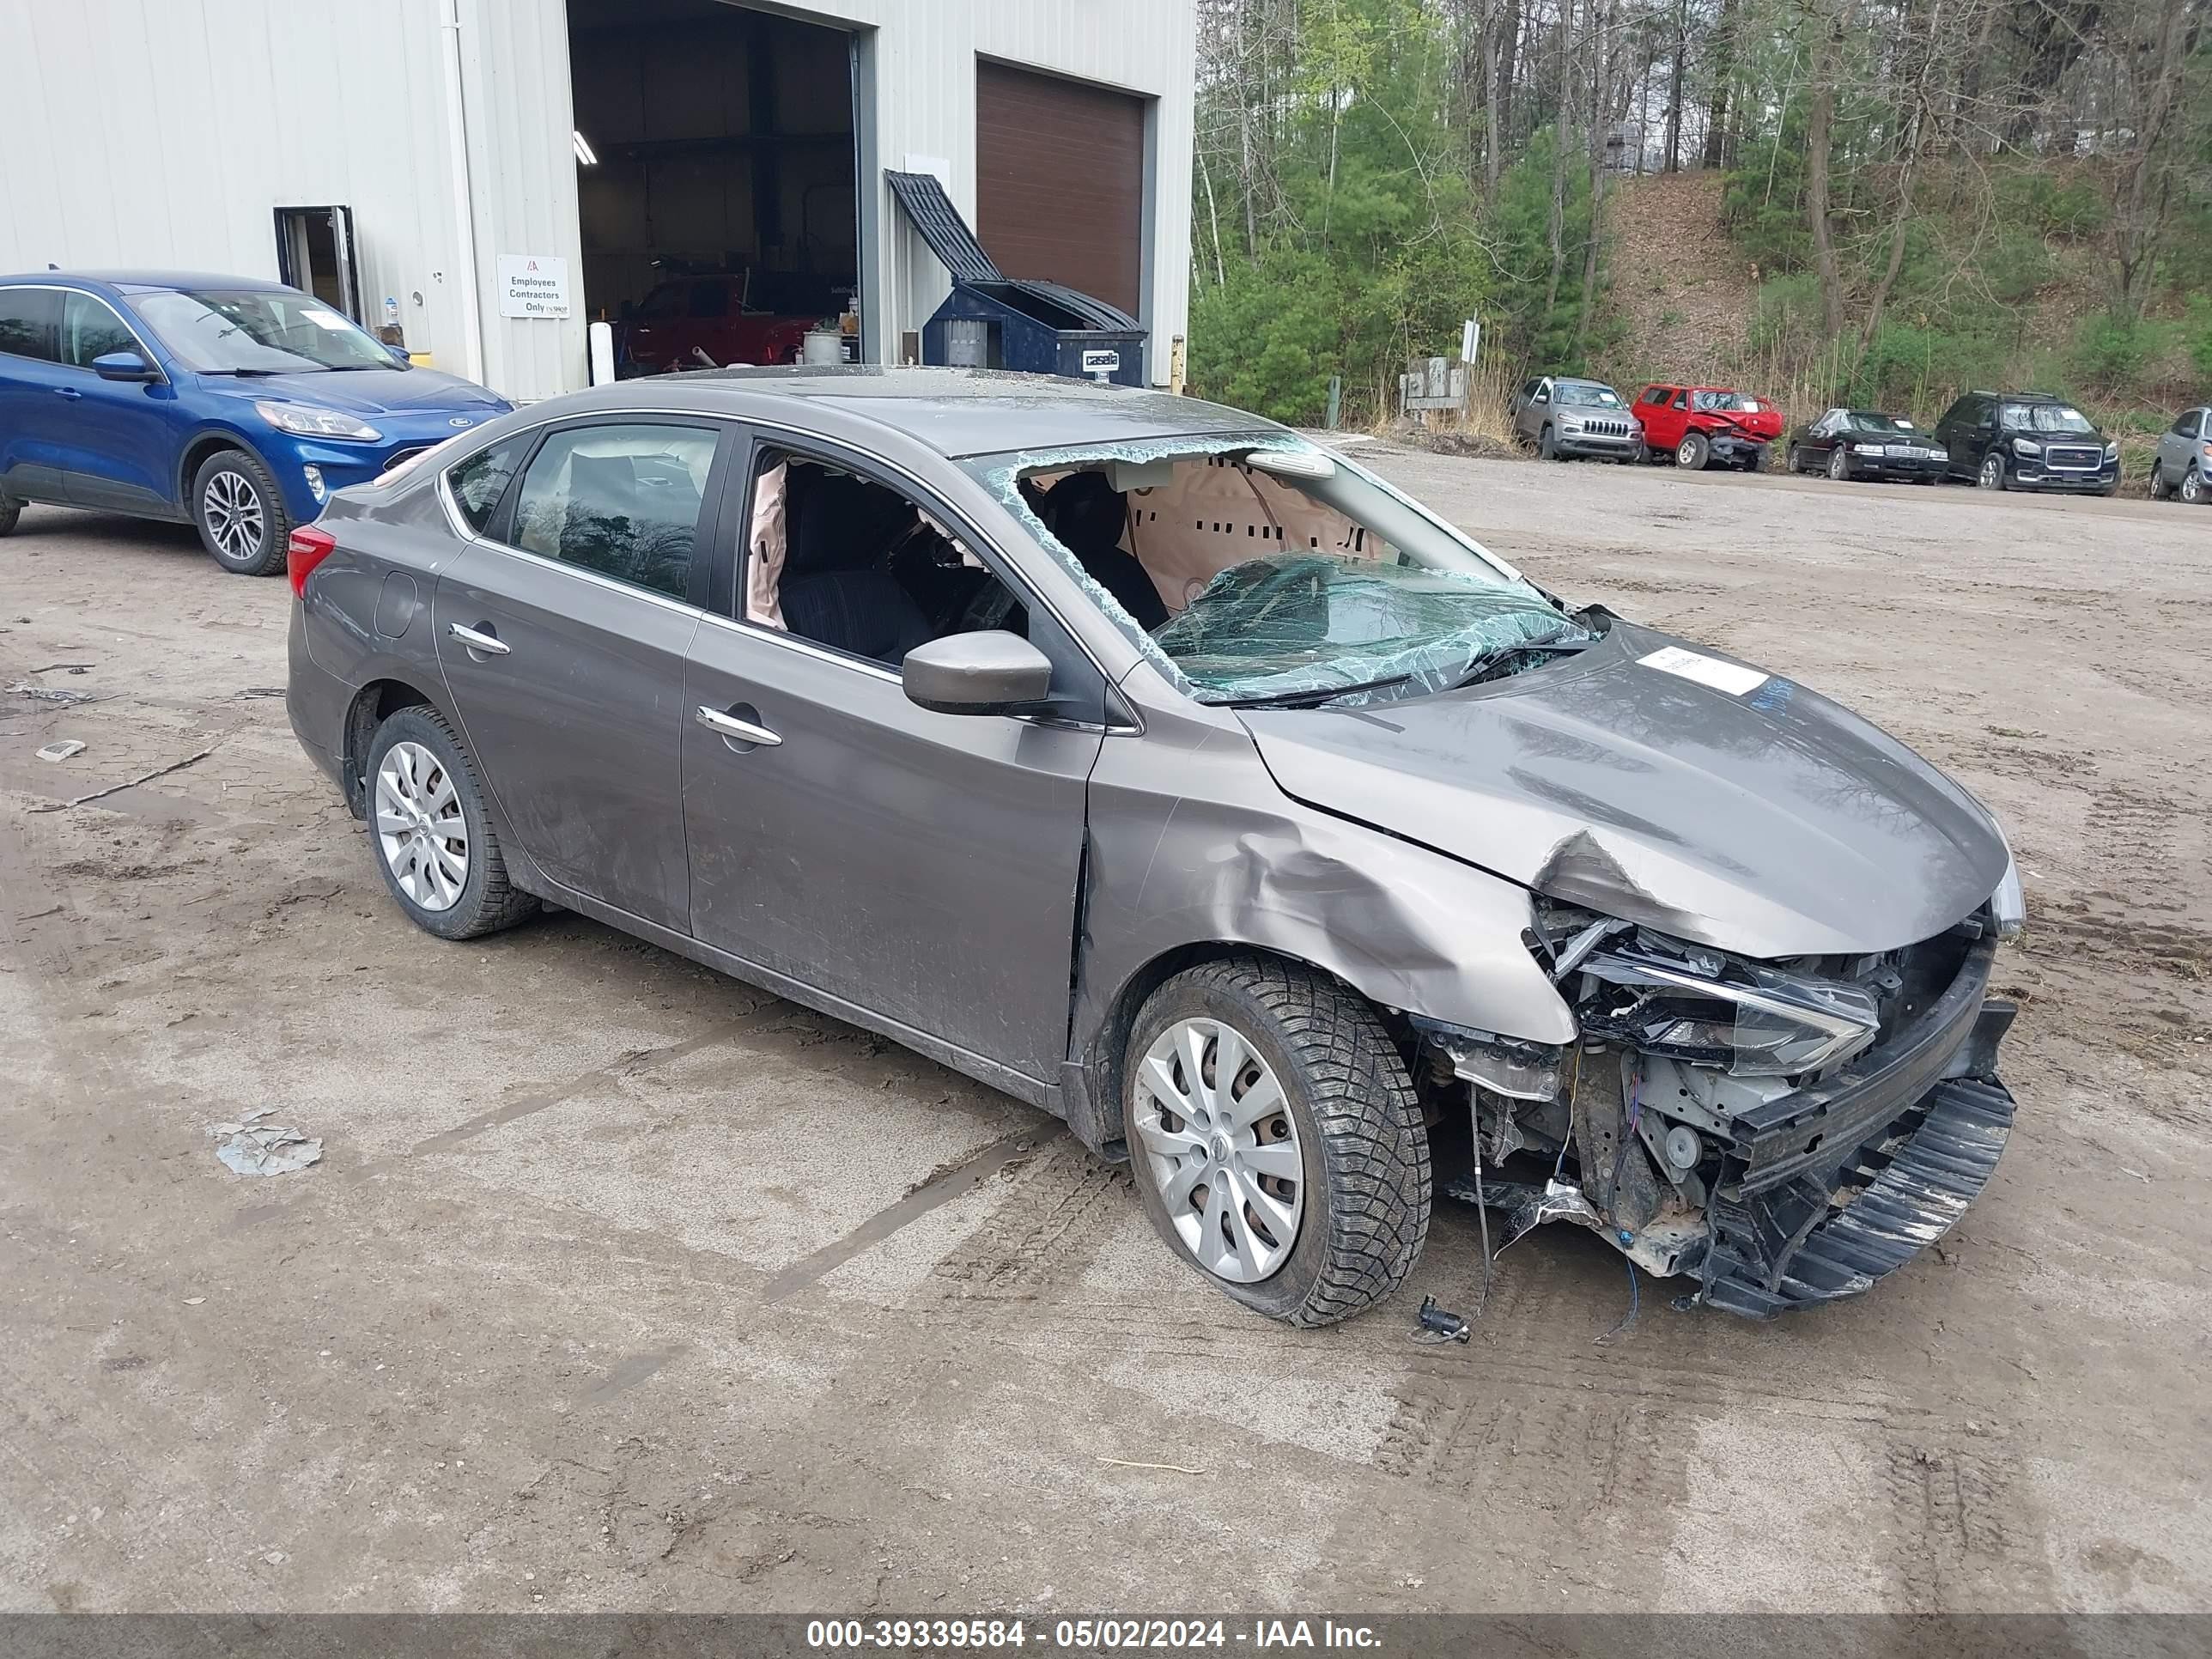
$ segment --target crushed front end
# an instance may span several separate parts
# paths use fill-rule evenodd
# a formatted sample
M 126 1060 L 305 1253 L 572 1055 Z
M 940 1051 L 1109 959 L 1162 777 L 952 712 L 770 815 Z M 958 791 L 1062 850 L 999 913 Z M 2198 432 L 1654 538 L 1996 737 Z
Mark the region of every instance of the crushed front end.
M 1701 1280 L 1695 1301 L 1758 1318 L 1861 1292 L 1943 1236 L 1988 1182 L 2011 1130 L 2014 1103 L 1997 1076 L 1997 1049 L 2015 1011 L 1987 994 L 1996 944 L 2018 928 L 2017 907 L 2003 894 L 1934 939 L 1877 954 L 1756 961 L 1564 904 L 1540 902 L 1530 947 L 1576 1014 L 1578 1043 L 1551 1048 L 1422 1021 L 1434 1085 L 1457 1091 L 1472 1109 L 1478 1166 L 1446 1190 L 1509 1213 L 1500 1249 L 1544 1221 L 1569 1220 L 1598 1231 L 1650 1273 Z

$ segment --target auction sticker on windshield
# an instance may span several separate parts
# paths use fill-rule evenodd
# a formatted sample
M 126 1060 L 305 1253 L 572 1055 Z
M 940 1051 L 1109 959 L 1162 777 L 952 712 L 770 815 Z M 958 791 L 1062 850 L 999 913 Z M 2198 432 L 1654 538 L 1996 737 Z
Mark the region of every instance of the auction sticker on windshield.
M 1669 645 L 1638 659 L 1643 665 L 1734 696 L 1742 696 L 1765 683 L 1771 677 L 1761 671 L 1727 662 L 1680 647 Z

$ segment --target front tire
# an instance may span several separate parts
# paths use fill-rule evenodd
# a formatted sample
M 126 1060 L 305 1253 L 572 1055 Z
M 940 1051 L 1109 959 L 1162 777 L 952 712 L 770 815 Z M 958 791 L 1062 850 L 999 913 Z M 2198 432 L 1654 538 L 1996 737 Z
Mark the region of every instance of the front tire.
M 1161 985 L 1139 1012 L 1125 1056 L 1124 1106 L 1136 1182 L 1146 1213 L 1171 1250 L 1242 1305 L 1299 1327 L 1330 1324 L 1371 1308 L 1400 1286 L 1421 1252 L 1430 1217 L 1431 1180 L 1426 1131 L 1405 1062 L 1376 1015 L 1364 1002 L 1310 968 L 1264 957 L 1237 957 L 1191 969 Z
M 1992 451 L 1983 459 L 1978 476 L 1978 487 L 1986 490 L 2002 491 L 2009 487 L 2007 469 L 2002 455 Z
M 1832 481 L 1841 483 L 1849 482 L 1850 478 L 1850 466 L 1848 453 L 1839 446 L 1831 451 L 1826 470 L 1828 477 Z
M 2209 489 L 2197 465 L 2192 463 L 2185 476 L 2179 492 L 2180 500 L 2185 504 L 2193 506 L 2203 504 L 2212 494 L 2212 489 Z
M 226 570 L 242 575 L 264 576 L 283 570 L 293 520 L 274 477 L 258 457 L 243 449 L 225 449 L 206 459 L 195 473 L 191 500 L 193 520 L 207 552 Z
M 1553 428 L 1547 422 L 1540 428 L 1538 442 L 1538 451 L 1540 458 L 1547 461 L 1556 460 L 1559 459 L 1557 448 Z
M 1686 434 L 1675 449 L 1674 459 L 1678 467 L 1686 470 L 1704 470 L 1710 456 L 1710 442 L 1703 434 L 1692 432 Z
M 12 533 L 16 529 L 24 502 L 13 497 L 0 495 L 0 538 Z
M 377 727 L 368 757 L 368 825 L 372 848 L 387 890 L 416 925 L 441 938 L 457 940 L 478 937 L 513 926 L 536 911 L 538 901 L 510 884 L 473 762 L 453 729 L 433 708 L 419 705 L 397 710 Z

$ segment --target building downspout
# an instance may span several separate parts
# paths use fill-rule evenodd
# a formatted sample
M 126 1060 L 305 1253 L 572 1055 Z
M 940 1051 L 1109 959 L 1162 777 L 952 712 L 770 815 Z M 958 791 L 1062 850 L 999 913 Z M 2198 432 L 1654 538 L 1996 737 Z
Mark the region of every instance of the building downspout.
M 453 211 L 459 242 L 454 279 L 459 301 L 466 379 L 484 384 L 485 370 L 471 174 L 463 93 L 462 46 L 458 0 L 441 0 L 441 27 L 444 40 L 443 65 Z

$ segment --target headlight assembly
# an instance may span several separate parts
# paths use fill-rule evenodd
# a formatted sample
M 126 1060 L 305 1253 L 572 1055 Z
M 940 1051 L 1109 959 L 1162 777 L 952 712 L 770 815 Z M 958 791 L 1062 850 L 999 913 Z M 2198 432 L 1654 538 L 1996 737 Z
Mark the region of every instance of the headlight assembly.
M 1636 941 L 1622 947 L 1596 951 L 1580 962 L 1579 972 L 1643 994 L 1625 1017 L 1636 1046 L 1725 1061 L 1730 1072 L 1742 1075 L 1795 1075 L 1824 1069 L 1856 1054 L 1872 1043 L 1879 1031 L 1880 1011 L 1875 997 L 1864 988 L 1696 950 L 1677 962 Z
M 2016 860 L 2007 843 L 2008 860 L 2005 872 L 1989 901 L 1997 937 L 2002 941 L 2018 938 L 2024 929 L 2026 916 L 2023 890 Z
M 293 434 L 355 441 L 378 441 L 382 435 L 377 429 L 343 412 L 315 405 L 260 400 L 254 406 L 258 413 L 274 428 Z

